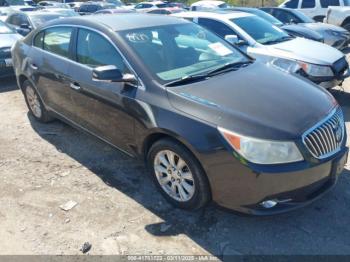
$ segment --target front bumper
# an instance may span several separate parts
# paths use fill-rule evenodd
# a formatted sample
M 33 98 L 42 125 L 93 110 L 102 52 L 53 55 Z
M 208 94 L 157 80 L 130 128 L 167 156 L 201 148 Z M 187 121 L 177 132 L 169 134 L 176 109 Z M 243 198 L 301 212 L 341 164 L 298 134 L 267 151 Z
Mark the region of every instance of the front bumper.
M 210 172 L 210 177 L 214 178 L 211 182 L 213 198 L 216 203 L 225 208 L 231 209 L 239 212 L 254 215 L 270 215 L 282 213 L 304 206 L 319 198 L 335 185 L 340 174 L 347 160 L 348 148 L 344 148 L 331 158 L 324 162 L 313 166 L 290 171 L 290 167 L 284 170 L 283 167 L 280 172 L 275 172 L 276 168 L 257 171 L 241 163 L 230 163 L 216 165 Z M 273 200 L 278 203 L 270 208 L 264 208 L 261 203 L 268 200 Z
M 9 64 L 4 61 L 6 60 L 0 59 L 0 78 L 11 76 L 14 76 L 14 70 L 11 63 L 11 65 L 9 65 Z

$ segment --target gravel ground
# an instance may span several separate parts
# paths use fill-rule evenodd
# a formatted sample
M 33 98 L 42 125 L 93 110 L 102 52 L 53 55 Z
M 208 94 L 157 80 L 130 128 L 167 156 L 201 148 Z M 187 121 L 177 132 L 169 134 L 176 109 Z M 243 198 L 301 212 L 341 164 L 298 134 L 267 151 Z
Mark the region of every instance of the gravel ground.
M 261 218 L 240 216 L 220 209 L 212 204 L 203 210 L 195 212 L 187 212 L 175 209 L 168 205 L 156 190 L 147 175 L 143 164 L 128 157 L 93 137 L 78 131 L 58 121 L 45 125 L 37 123 L 28 113 L 21 92 L 16 88 L 15 79 L 3 79 L 0 84 L 0 254 L 82 254 L 79 250 L 85 241 L 93 244 L 89 254 L 118 254 L 169 255 L 190 254 L 215 255 L 221 258 L 231 254 L 350 254 L 350 229 L 349 225 L 350 209 L 350 165 L 347 166 L 336 187 L 320 200 L 309 206 L 294 212 L 278 216 Z M 332 92 L 344 109 L 348 130 L 350 126 L 350 80 L 345 85 L 345 92 L 338 90 Z M 78 204 L 68 211 L 61 210 L 60 206 L 71 200 Z

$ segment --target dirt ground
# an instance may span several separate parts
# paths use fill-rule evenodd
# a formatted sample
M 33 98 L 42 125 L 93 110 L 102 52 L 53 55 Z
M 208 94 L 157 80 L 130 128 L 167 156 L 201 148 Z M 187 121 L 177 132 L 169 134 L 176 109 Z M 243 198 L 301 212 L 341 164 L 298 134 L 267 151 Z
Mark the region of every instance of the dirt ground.
M 221 210 L 212 204 L 203 210 L 195 212 L 187 212 L 175 209 L 168 205 L 157 191 L 146 174 L 143 164 L 126 156 L 95 138 L 78 131 L 58 121 L 46 125 L 38 123 L 29 115 L 21 93 L 16 87 L 15 79 L 5 79 L 0 82 L 0 254 L 81 254 L 80 248 L 85 241 L 93 244 L 89 254 L 195 255 L 216 255 L 221 258 L 230 254 L 350 254 L 350 177 L 350 165 L 347 166 L 336 187 L 322 199 L 309 206 L 292 213 L 271 217 L 244 217 Z M 350 127 L 350 80 L 345 85 L 345 92 L 336 89 L 333 93 L 344 109 L 348 131 Z M 78 204 L 67 212 L 59 207 L 70 200 L 74 201 Z

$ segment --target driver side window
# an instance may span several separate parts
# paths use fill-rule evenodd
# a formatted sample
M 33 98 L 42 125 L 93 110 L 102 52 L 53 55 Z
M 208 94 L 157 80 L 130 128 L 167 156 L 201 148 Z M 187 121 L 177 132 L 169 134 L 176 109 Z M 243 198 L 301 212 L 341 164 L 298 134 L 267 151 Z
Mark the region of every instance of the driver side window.
M 218 35 L 222 38 L 224 39 L 226 35 L 237 35 L 231 28 L 224 24 L 220 22 L 210 19 L 203 18 L 199 18 L 198 20 L 198 24 L 204 27 Z
M 121 56 L 114 47 L 107 39 L 100 35 L 92 31 L 84 29 L 79 29 L 77 43 L 77 62 L 88 66 L 93 68 L 101 66 L 110 65 L 115 65 L 121 72 L 125 73 L 127 69 Z

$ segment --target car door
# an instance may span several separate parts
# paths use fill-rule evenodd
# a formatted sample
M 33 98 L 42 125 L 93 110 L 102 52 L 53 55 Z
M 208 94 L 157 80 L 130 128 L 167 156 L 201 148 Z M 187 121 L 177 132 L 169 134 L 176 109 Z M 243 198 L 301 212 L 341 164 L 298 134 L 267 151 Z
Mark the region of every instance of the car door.
M 106 37 L 94 31 L 80 28 L 77 33 L 76 38 L 76 63 L 71 64 L 68 70 L 71 83 L 71 120 L 83 128 L 123 150 L 127 152 L 131 152 L 129 145 L 134 141 L 134 118 L 128 114 L 128 105 L 130 100 L 133 100 L 137 88 L 124 83 L 97 81 L 93 80 L 92 75 L 93 69 L 100 66 L 109 65 L 117 66 L 123 73 L 129 72 L 127 67 L 122 57 L 118 51 Z
M 48 107 L 62 116 L 69 118 L 70 86 L 67 77 L 68 66 L 70 62 L 70 42 L 74 29 L 70 27 L 52 27 L 40 32 L 34 37 L 33 46 L 28 57 L 28 62 L 31 73 L 31 78 L 34 82 L 46 106 Z
M 319 11 L 316 5 L 316 0 L 301 0 L 300 7 L 300 11 L 311 18 L 312 18 L 318 15 Z

